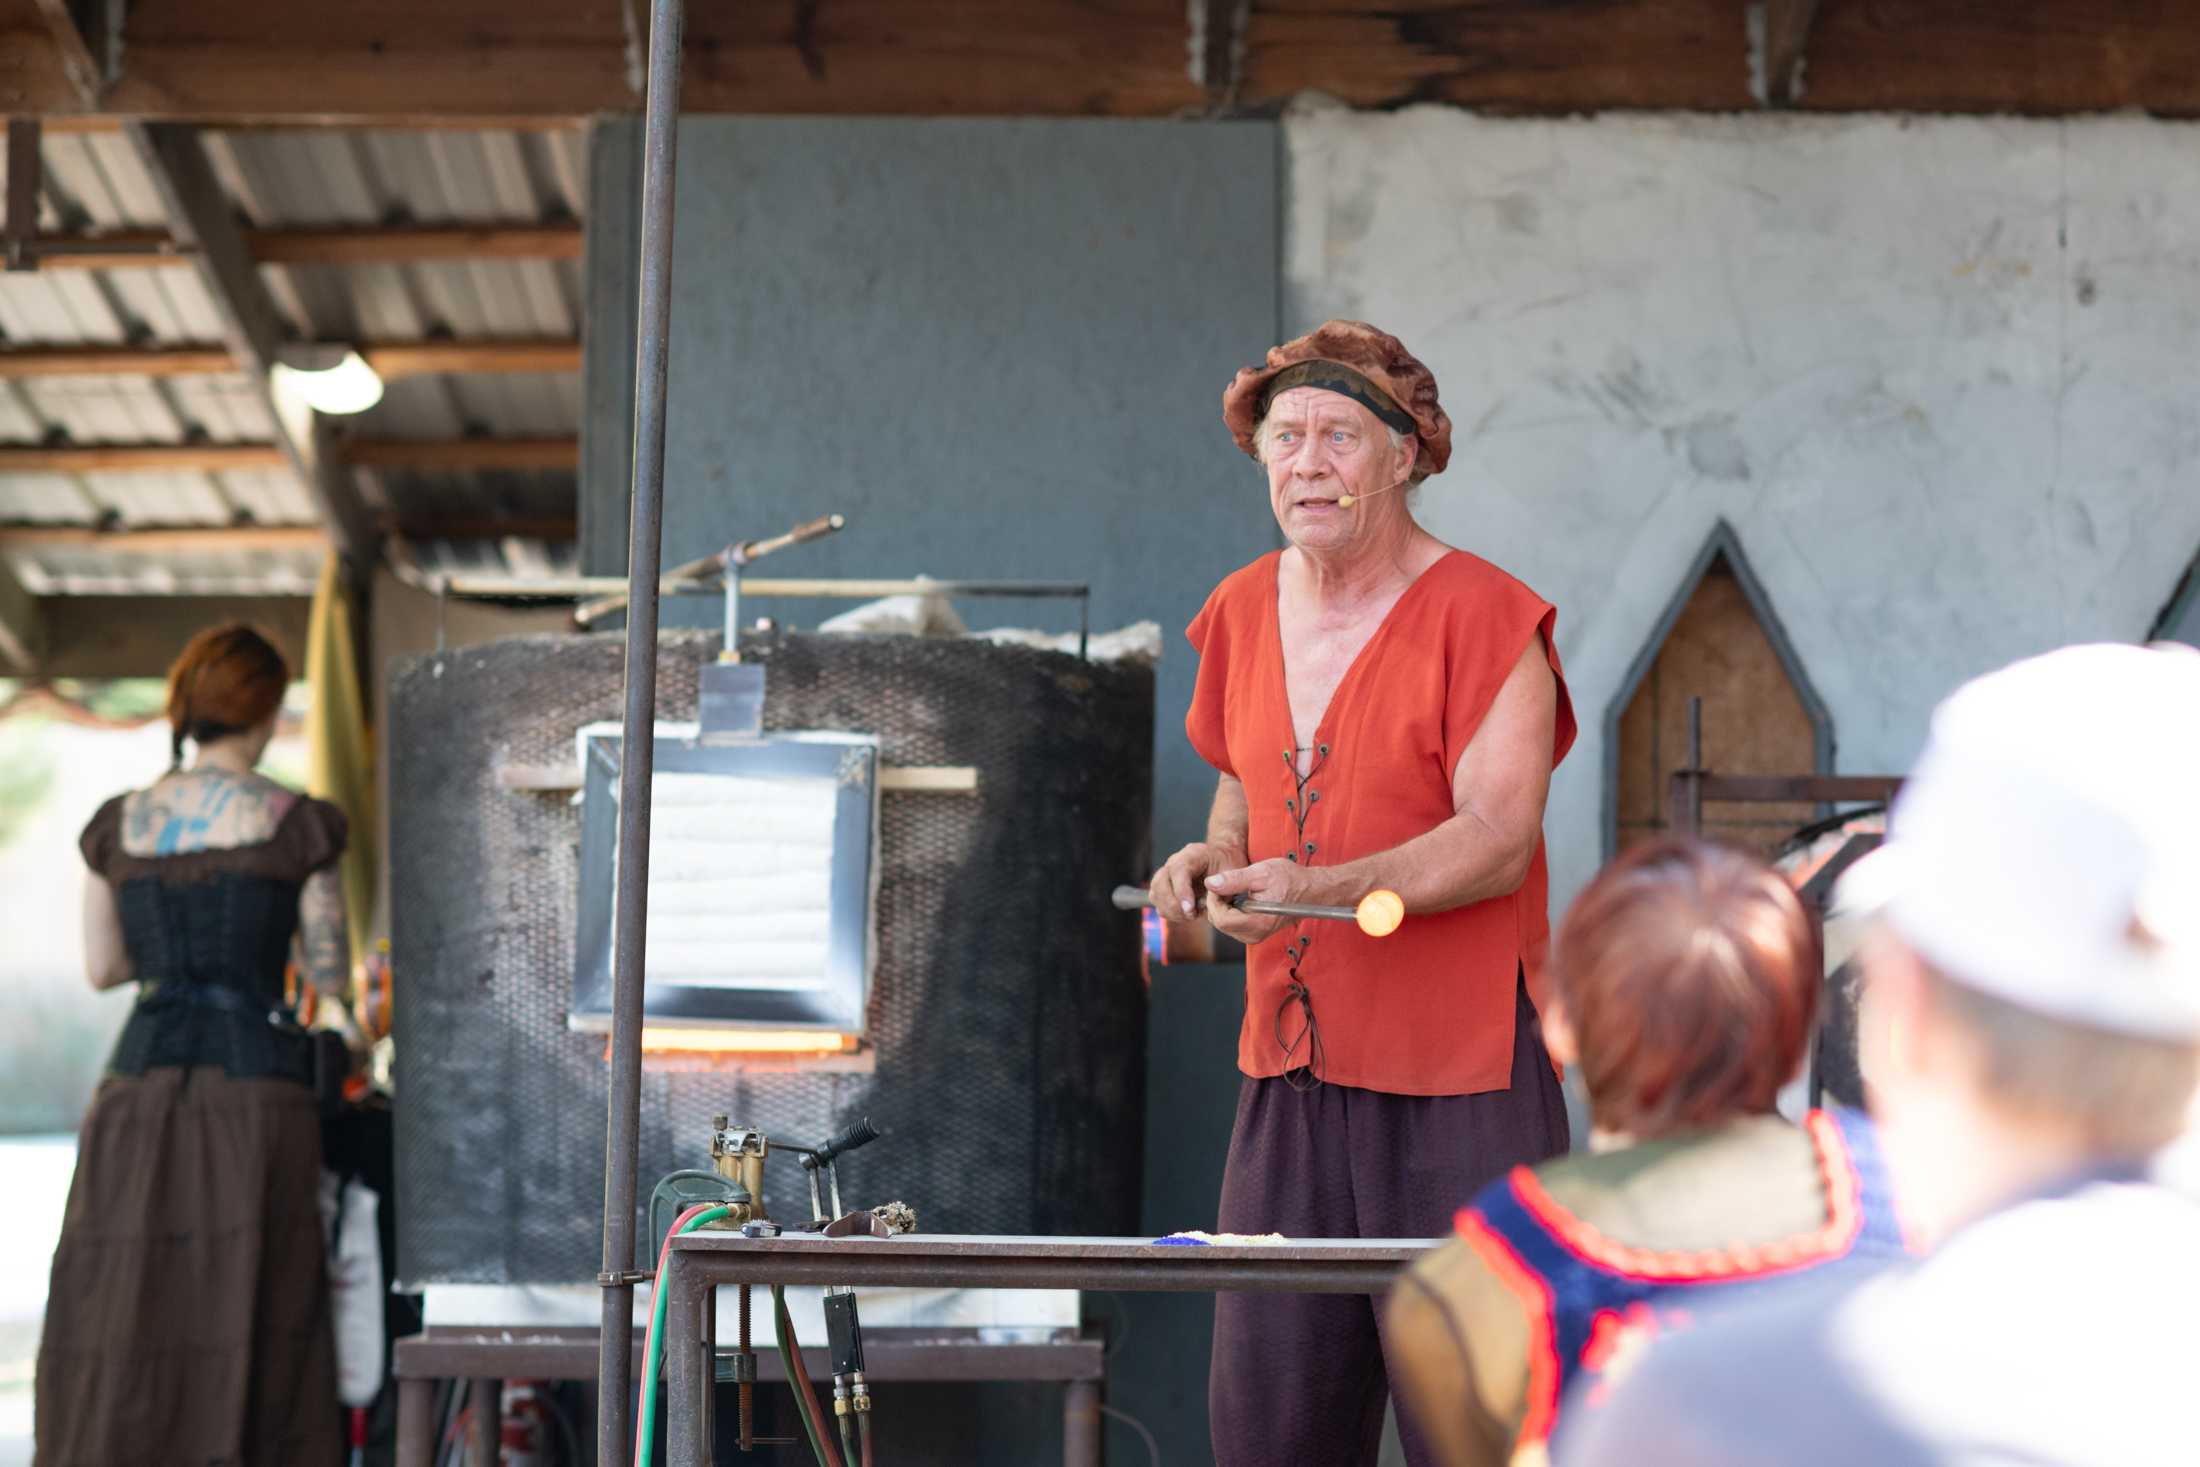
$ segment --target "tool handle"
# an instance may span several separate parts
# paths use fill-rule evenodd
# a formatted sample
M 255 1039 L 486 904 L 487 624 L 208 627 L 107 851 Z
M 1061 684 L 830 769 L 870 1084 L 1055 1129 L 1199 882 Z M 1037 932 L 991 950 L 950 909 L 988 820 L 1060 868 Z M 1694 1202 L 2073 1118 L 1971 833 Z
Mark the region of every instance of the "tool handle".
M 820 538 L 842 529 L 846 522 L 844 515 L 835 513 L 821 516 L 800 524 L 777 536 L 738 543 L 725 552 L 731 566 L 741 567 L 774 552 Z
M 815 1164 L 821 1166 L 832 1161 L 835 1157 L 863 1146 L 884 1134 L 875 1127 L 868 1117 L 863 1117 L 845 1128 L 817 1150 L 812 1159 Z

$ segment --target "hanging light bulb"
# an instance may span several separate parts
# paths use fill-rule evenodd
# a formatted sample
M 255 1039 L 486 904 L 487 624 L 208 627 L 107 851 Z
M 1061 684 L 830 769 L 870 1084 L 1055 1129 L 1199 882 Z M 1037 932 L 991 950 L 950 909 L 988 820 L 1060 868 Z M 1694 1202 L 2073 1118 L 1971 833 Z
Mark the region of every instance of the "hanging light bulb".
M 314 343 L 281 347 L 271 374 L 279 385 L 318 412 L 349 415 L 364 412 L 381 401 L 384 389 L 382 379 L 358 351 L 342 344 Z

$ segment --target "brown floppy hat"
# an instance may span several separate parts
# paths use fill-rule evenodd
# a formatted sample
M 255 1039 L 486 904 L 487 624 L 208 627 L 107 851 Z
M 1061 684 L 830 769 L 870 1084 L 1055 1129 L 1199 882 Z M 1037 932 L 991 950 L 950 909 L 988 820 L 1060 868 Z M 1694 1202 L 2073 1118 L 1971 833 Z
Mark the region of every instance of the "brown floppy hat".
M 1353 398 L 1398 431 L 1414 433 L 1421 445 L 1414 476 L 1419 479 L 1441 472 L 1449 462 L 1452 424 L 1439 402 L 1434 375 L 1393 336 L 1361 321 L 1332 320 L 1306 335 L 1271 349 L 1263 366 L 1241 369 L 1223 394 L 1224 419 L 1238 444 L 1250 456 L 1257 456 L 1253 437 L 1273 394 L 1299 385 L 1319 386 Z

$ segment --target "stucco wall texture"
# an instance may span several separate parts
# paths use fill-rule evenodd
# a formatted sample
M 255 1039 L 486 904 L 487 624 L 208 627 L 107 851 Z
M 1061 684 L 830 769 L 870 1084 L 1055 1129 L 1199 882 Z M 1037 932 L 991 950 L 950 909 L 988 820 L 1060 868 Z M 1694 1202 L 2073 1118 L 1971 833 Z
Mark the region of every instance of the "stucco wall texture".
M 1417 510 L 1431 530 L 1510 569 L 1552 600 L 1583 736 L 1555 783 L 1547 823 L 1557 907 L 1592 873 L 1602 854 L 1604 716 L 1652 626 L 1718 521 L 1729 522 L 1834 721 L 1840 772 L 1901 770 L 1918 752 L 1934 701 L 1967 676 L 2067 641 L 2144 637 L 2200 544 L 2200 128 L 2140 119 L 2073 120 L 1617 116 L 1559 121 L 1493 120 L 1430 107 L 1374 116 L 1303 104 L 1285 120 L 1284 329 L 1292 334 L 1333 315 L 1368 319 L 1396 333 L 1435 370 L 1458 433 L 1450 470 L 1422 488 Z

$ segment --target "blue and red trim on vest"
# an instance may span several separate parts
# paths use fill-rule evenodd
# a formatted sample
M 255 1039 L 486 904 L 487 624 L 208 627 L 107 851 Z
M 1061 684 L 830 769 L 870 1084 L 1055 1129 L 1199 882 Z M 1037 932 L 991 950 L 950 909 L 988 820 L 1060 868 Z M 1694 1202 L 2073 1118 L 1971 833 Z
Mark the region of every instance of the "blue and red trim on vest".
M 1850 1258 L 1896 1258 L 1906 1253 L 1904 1231 L 1871 1123 L 1854 1112 L 1812 1111 L 1803 1120 L 1821 1168 L 1827 1202 L 1825 1221 L 1805 1232 L 1764 1243 L 1706 1250 L 1651 1250 L 1614 1241 L 1554 1200 L 1529 1168 L 1516 1168 L 1456 1215 L 1455 1230 L 1519 1303 L 1529 1325 L 1525 1408 L 1516 1449 L 1548 1440 L 1566 1391 L 1584 1377 L 1612 1378 L 1657 1334 L 1689 1324 L 1688 1302 L 1715 1296 L 1722 1303 L 1735 1294 L 1813 1267 Z

